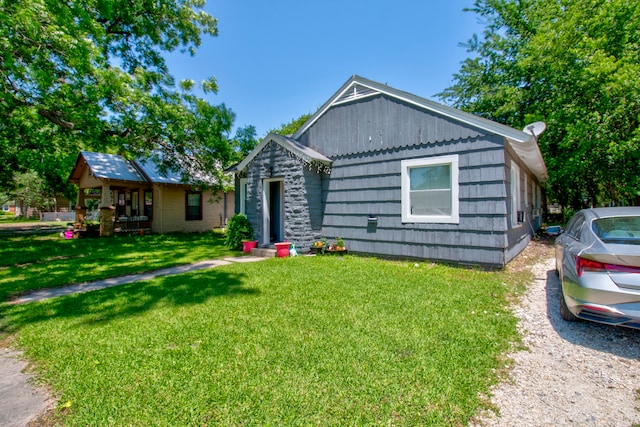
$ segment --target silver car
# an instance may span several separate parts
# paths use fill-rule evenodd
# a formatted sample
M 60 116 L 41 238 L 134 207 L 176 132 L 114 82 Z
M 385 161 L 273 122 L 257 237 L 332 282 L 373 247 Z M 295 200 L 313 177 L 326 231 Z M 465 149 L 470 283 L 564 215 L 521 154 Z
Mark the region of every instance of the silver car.
M 597 208 L 581 210 L 569 221 L 563 233 L 555 240 L 556 272 L 560 278 L 562 288 L 560 306 L 560 313 L 563 320 L 572 321 L 583 319 L 603 323 L 640 329 L 640 207 L 617 207 L 615 208 Z

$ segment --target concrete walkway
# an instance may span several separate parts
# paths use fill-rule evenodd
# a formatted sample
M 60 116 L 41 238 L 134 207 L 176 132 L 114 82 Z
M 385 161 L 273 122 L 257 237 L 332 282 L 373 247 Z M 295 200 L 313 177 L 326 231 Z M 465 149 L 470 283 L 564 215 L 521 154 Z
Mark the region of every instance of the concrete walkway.
M 218 266 L 231 264 L 233 262 L 253 262 L 267 259 L 265 258 L 250 256 L 245 256 L 234 258 L 230 257 L 221 259 L 207 260 L 191 264 L 167 268 L 145 273 L 127 275 L 103 280 L 67 286 L 59 288 L 45 289 L 35 291 L 12 300 L 11 304 L 20 304 L 48 299 L 60 296 L 91 291 L 141 281 L 150 280 L 156 277 L 179 274 L 194 271 L 211 268 Z
M 27 362 L 22 359 L 22 353 L 9 348 L 0 348 L 0 427 L 24 427 L 52 404 L 49 396 L 45 389 L 34 387 L 30 381 L 30 374 L 26 373 Z M 241 257 L 202 261 L 197 263 L 167 268 L 146 273 L 130 275 L 53 289 L 39 290 L 15 299 L 11 303 L 20 304 L 72 294 L 86 292 L 139 281 L 148 280 L 161 276 L 178 274 L 230 264 L 234 262 L 254 262 L 267 259 L 253 256 L 245 256 Z

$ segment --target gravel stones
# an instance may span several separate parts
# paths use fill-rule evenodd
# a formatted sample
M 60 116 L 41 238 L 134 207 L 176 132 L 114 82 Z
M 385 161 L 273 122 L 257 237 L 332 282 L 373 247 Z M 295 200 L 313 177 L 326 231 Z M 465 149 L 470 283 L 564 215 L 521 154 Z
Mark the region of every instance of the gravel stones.
M 476 426 L 606 426 L 619 427 L 640 424 L 640 330 L 614 327 L 583 321 L 573 323 L 563 321 L 559 316 L 560 284 L 555 274 L 555 262 L 553 258 L 546 258 L 532 268 L 536 277 L 514 311 L 519 318 L 523 349 L 509 355 L 514 362 L 507 379 L 492 390 L 491 402 L 498 410 L 498 414 L 487 411 L 481 414 L 469 425 Z

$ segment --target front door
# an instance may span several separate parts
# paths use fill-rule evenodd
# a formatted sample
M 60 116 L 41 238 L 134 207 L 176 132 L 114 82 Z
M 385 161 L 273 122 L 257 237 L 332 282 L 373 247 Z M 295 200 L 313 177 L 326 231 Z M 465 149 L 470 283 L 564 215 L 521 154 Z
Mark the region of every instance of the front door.
M 263 198 L 264 202 L 263 219 L 263 245 L 270 245 L 284 240 L 284 183 L 283 179 L 266 179 L 263 184 Z

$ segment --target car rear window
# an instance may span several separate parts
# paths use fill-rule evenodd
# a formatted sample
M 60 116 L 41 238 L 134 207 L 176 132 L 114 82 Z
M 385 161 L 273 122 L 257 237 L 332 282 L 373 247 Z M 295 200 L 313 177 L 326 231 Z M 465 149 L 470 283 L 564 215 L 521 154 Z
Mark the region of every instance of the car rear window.
M 594 232 L 603 242 L 608 243 L 640 244 L 640 216 L 627 216 L 623 217 L 611 217 L 594 220 L 592 224 L 592 228 Z

